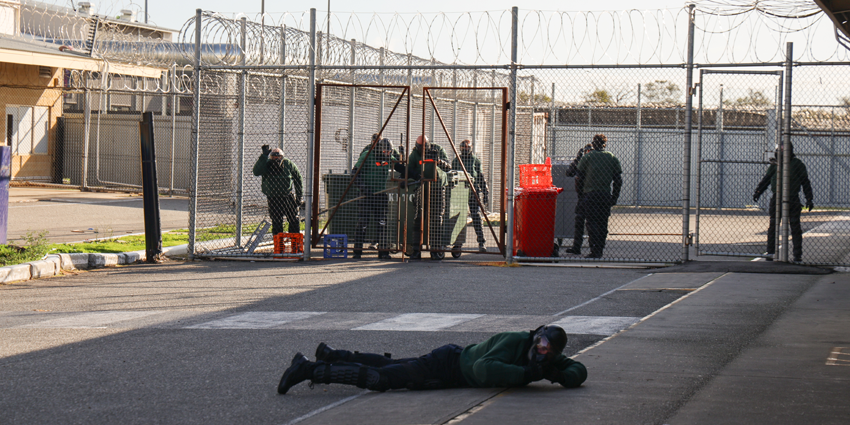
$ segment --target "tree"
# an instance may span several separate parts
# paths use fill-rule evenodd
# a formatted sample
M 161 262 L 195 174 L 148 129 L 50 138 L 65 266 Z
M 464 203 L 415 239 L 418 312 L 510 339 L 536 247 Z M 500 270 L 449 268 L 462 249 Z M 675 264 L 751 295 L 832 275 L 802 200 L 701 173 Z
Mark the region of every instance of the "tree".
M 534 104 L 551 103 L 552 99 L 548 96 L 543 94 L 534 94 Z M 529 102 L 530 96 L 527 92 L 521 91 L 518 94 L 518 101 L 521 105 Z
M 607 90 L 597 88 L 593 92 L 583 95 L 584 101 L 588 103 L 601 103 L 603 104 L 614 103 L 613 97 L 609 94 Z
M 724 105 L 740 107 L 746 107 L 765 108 L 773 106 L 773 101 L 769 98 L 761 91 L 757 91 L 752 89 L 748 89 L 748 94 L 733 101 L 729 100 L 724 100 Z
M 674 104 L 680 103 L 681 91 L 678 85 L 666 80 L 656 80 L 645 85 L 645 88 L 642 94 L 643 98 L 649 103 Z

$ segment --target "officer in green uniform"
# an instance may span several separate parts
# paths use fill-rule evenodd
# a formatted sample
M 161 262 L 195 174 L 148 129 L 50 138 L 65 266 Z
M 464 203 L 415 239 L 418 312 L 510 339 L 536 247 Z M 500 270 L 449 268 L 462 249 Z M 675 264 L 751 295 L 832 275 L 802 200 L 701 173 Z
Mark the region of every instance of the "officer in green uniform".
M 587 222 L 589 241 L 591 252 L 584 258 L 602 258 L 608 232 L 608 223 L 611 207 L 616 204 L 622 185 L 622 169 L 619 160 L 610 152 L 605 150 L 607 139 L 604 134 L 593 135 L 592 144 L 593 150 L 582 157 L 577 166 L 576 181 L 576 188 L 582 195 L 583 208 Z
M 408 177 L 417 180 L 431 178 L 435 176 L 422 176 L 425 169 L 424 164 L 432 160 L 435 165 L 436 181 L 429 182 L 430 189 L 426 195 L 421 185 L 416 197 L 416 204 L 415 229 L 419 229 L 421 225 L 424 196 L 429 196 L 430 211 L 426 212 L 430 219 L 431 238 L 430 243 L 433 248 L 442 248 L 445 243 L 442 239 L 443 219 L 445 208 L 445 187 L 447 183 L 447 177 L 445 172 L 451 170 L 445 150 L 441 147 L 429 142 L 427 136 L 421 135 L 416 140 L 416 144 L 408 159 Z M 413 252 L 409 254 L 411 259 L 421 259 L 419 233 L 415 232 Z M 431 258 L 435 258 L 434 252 Z
M 505 332 L 497 334 L 480 343 L 462 347 L 452 344 L 440 347 L 427 354 L 415 358 L 393 359 L 388 355 L 353 352 L 345 350 L 336 350 L 321 342 L 316 351 L 317 362 L 310 362 L 302 353 L 297 353 L 279 382 L 278 393 L 283 395 L 293 386 L 306 380 L 316 383 L 353 385 L 375 391 L 398 389 L 422 390 L 467 387 L 520 387 L 545 378 L 566 388 L 579 387 L 587 379 L 587 371 L 584 365 L 569 358 L 562 354 L 567 342 L 567 335 L 562 327 L 555 325 L 546 325 L 529 332 Z
M 389 198 L 389 193 L 377 193 L 385 190 L 392 168 L 391 164 L 393 149 L 389 140 L 385 138 L 376 142 L 371 154 L 367 148 L 362 152 L 352 171 L 352 175 L 357 174 L 356 183 L 363 198 L 359 202 L 359 216 L 354 241 L 353 259 L 360 259 L 368 227 L 370 222 L 374 222 L 378 227 L 378 239 L 379 259 L 390 259 L 386 237 L 388 204 Z
M 789 168 L 790 172 L 789 211 L 789 222 L 793 244 L 793 261 L 798 262 L 802 261 L 802 236 L 801 215 L 802 207 L 799 197 L 799 191 L 802 189 L 806 198 L 806 207 L 810 212 L 813 208 L 813 192 L 805 164 L 794 155 L 793 146 L 789 144 L 789 153 L 791 157 Z M 769 210 L 770 218 L 767 239 L 767 255 L 775 254 L 776 212 L 776 184 L 777 166 L 775 162 L 770 164 L 765 175 L 757 187 L 752 198 L 756 203 L 769 184 L 773 194 L 770 199 Z M 781 153 L 783 149 L 778 149 L 776 157 L 778 161 L 782 160 Z
M 489 193 L 487 183 L 484 176 L 480 159 L 475 156 L 472 152 L 471 141 L 467 139 L 461 142 L 460 147 L 460 156 L 455 158 L 452 162 L 452 169 L 462 171 L 464 167 L 469 174 L 469 176 L 474 185 L 476 190 L 480 196 L 482 204 L 486 206 L 489 202 Z M 477 237 L 479 251 L 486 252 L 485 242 L 479 206 L 475 193 L 470 190 L 468 201 L 469 215 L 472 220 L 473 227 Z M 460 248 L 460 245 L 456 245 L 455 248 Z
M 252 170 L 254 175 L 262 177 L 261 189 L 263 194 L 267 197 L 270 217 L 272 224 L 272 234 L 283 233 L 283 217 L 285 216 L 288 223 L 289 233 L 300 233 L 300 221 L 298 217 L 298 208 L 301 203 L 303 193 L 302 178 L 296 165 L 290 160 L 283 157 L 282 149 L 277 148 L 270 150 L 268 145 L 262 145 L 262 153 L 254 165 Z

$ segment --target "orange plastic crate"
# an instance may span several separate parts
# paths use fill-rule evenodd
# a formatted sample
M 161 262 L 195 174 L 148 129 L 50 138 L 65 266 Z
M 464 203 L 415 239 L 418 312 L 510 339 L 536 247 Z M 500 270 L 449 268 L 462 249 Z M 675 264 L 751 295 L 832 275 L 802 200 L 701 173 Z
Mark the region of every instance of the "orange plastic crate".
M 296 254 L 303 253 L 303 235 L 299 233 L 279 233 L 274 236 L 274 254 Z
M 527 188 L 545 188 L 552 187 L 551 164 L 551 160 L 547 156 L 545 164 L 529 164 L 519 165 L 520 187 Z

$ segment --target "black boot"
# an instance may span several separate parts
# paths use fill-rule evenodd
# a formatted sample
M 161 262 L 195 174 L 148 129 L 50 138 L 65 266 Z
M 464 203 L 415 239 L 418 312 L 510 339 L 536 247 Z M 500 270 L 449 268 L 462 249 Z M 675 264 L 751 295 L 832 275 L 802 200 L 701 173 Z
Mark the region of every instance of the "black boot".
M 316 348 L 315 356 L 317 361 L 330 362 L 335 361 L 331 357 L 336 350 L 326 344 L 327 343 L 322 342 Z
M 281 379 L 277 390 L 279 394 L 285 394 L 293 386 L 308 379 L 312 378 L 313 372 L 316 366 L 316 363 L 310 362 L 304 355 L 299 352 L 294 357 L 289 368 L 284 373 Z

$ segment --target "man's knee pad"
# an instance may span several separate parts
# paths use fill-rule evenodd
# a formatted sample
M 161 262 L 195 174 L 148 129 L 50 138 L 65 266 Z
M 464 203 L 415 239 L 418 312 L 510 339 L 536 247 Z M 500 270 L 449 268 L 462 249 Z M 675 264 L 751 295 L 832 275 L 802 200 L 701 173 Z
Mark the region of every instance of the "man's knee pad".
M 380 374 L 377 369 L 353 363 L 351 364 L 323 364 L 316 367 L 313 374 L 313 382 L 329 384 L 334 383 L 349 385 L 353 385 L 358 387 L 375 391 L 386 391 L 389 387 L 387 379 Z

